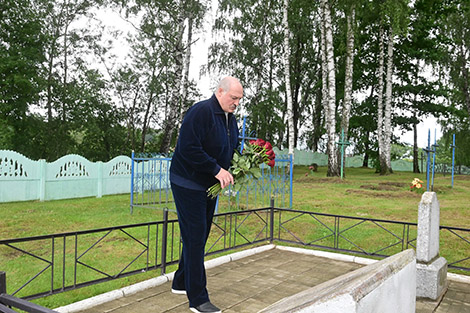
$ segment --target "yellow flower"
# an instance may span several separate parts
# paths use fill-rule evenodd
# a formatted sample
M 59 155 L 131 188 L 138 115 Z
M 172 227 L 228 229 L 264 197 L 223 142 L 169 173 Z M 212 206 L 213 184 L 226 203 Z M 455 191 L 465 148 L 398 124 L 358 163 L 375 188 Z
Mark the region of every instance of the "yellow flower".
M 417 178 L 413 178 L 415 179 L 412 181 L 411 189 L 415 188 L 419 189 L 422 188 L 423 181 Z

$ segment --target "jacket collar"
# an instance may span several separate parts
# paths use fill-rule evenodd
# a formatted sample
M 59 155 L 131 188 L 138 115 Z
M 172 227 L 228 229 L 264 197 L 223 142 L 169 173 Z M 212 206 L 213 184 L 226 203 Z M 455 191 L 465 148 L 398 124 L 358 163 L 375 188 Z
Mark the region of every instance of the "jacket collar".
M 225 112 L 221 107 L 219 102 L 214 93 L 211 98 L 213 105 L 215 115 L 216 114 L 225 114 Z M 229 118 L 232 114 L 233 113 L 229 113 Z

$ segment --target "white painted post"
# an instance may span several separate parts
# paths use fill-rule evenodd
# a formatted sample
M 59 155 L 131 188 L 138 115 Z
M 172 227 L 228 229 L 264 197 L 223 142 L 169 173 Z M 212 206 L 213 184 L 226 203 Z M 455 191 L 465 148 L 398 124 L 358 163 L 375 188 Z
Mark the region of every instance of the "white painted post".
M 435 192 L 425 192 L 422 197 L 421 201 L 419 205 L 418 216 L 417 253 L 417 298 L 426 298 L 436 300 L 441 297 L 447 288 L 447 262 L 445 258 L 439 256 L 439 229 L 440 209 L 438 200 Z
M 97 198 L 101 198 L 103 193 L 103 163 L 100 161 L 98 161 L 97 164 L 98 171 L 97 186 Z
M 45 201 L 46 187 L 46 161 L 43 159 L 41 159 L 37 162 L 39 162 L 39 189 L 38 187 L 39 193 L 39 197 L 38 197 L 41 202 L 44 201 Z

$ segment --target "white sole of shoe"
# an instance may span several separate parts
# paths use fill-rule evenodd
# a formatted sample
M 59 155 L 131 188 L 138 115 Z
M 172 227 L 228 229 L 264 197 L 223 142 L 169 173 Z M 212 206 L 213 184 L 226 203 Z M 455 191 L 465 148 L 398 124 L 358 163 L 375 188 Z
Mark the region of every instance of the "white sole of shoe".
M 192 308 L 191 306 L 190 310 L 193 312 L 198 313 L 203 313 L 195 308 Z M 210 312 L 213 313 L 221 313 L 220 309 L 219 311 Z
M 171 292 L 175 294 L 184 295 L 186 295 L 187 294 L 185 290 L 181 290 L 171 289 Z

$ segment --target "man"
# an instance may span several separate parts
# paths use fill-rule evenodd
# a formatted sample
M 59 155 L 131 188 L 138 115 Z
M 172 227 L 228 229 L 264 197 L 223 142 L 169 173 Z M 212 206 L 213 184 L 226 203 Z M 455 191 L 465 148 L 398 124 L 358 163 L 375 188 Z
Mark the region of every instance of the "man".
M 197 103 L 187 111 L 183 121 L 170 168 L 170 178 L 173 195 L 177 211 L 181 234 L 183 242 L 183 247 L 178 269 L 175 274 L 172 286 L 172 293 L 186 294 L 189 300 L 190 310 L 194 312 L 222 312 L 210 302 L 206 286 L 206 277 L 204 265 L 204 249 L 210 230 L 215 209 L 216 201 L 207 196 L 207 189 L 219 181 L 223 189 L 234 182 L 233 177 L 228 171 L 234 151 L 238 144 L 238 131 L 237 122 L 233 114 L 243 96 L 243 88 L 240 82 L 235 77 L 225 77 L 220 81 L 214 94 L 211 98 Z

